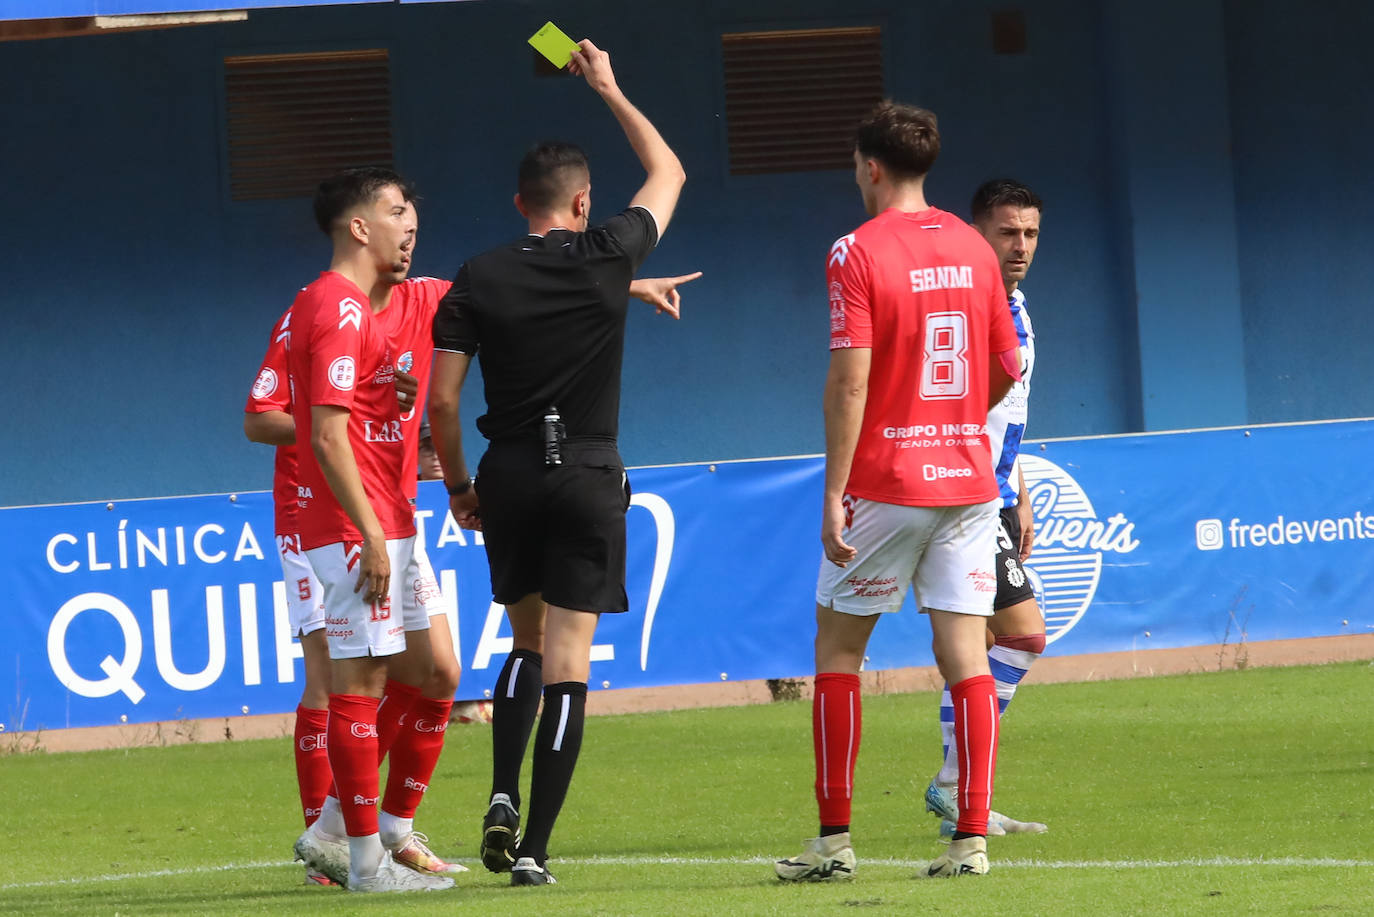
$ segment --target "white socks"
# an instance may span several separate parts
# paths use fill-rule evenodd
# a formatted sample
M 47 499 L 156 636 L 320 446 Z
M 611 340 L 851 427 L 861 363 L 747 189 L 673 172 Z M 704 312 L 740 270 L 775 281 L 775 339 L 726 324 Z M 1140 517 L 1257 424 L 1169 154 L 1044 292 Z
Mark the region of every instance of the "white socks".
M 361 837 L 349 837 L 350 859 L 349 881 L 350 885 L 376 876 L 385 855 L 385 850 L 378 834 L 372 834 Z
M 381 809 L 379 817 L 380 840 L 387 849 L 395 850 L 406 840 L 413 831 L 413 819 L 396 816 Z

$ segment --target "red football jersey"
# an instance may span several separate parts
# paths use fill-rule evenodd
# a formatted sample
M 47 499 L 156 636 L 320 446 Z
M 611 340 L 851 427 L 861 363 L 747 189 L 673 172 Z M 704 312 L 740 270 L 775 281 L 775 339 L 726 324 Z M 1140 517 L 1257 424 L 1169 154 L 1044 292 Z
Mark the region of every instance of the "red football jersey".
M 384 328 L 375 320 L 366 294 L 340 274 L 327 271 L 298 295 L 292 307 L 288 355 L 296 429 L 299 520 L 302 547 L 306 550 L 337 542 L 358 540 L 362 537 L 329 488 L 311 448 L 311 406 L 332 405 L 349 409 L 348 435 L 364 489 L 387 539 L 407 537 L 415 533 L 410 503 L 405 494 L 402 471 L 404 445 L 394 383 L 392 353 Z
M 915 214 L 890 208 L 833 244 L 827 264 L 832 348 L 872 348 L 872 358 L 863 420 L 846 492 L 885 503 L 921 506 L 968 505 L 992 500 L 998 494 L 987 433 L 989 359 L 1018 345 L 996 256 L 979 233 L 951 214 L 931 207 Z
M 291 313 L 289 308 L 274 327 L 269 342 L 269 346 L 245 406 L 245 413 L 264 413 L 270 411 L 282 411 L 291 414 L 291 399 L 286 342 L 289 336 Z M 273 486 L 275 533 L 279 535 L 293 535 L 298 533 L 297 487 L 296 483 L 297 465 L 296 447 L 292 445 L 276 446 Z
M 452 286 L 451 282 L 428 277 L 410 278 L 393 288 L 390 301 L 383 311 L 374 315 L 374 320 L 382 327 L 389 340 L 397 369 L 417 376 L 419 387 L 415 404 L 422 407 L 426 402 L 433 356 L 433 337 L 432 326 L 439 302 Z M 413 502 L 416 497 L 420 423 L 422 412 L 413 407 L 400 415 L 404 442 L 403 473 L 406 496 Z

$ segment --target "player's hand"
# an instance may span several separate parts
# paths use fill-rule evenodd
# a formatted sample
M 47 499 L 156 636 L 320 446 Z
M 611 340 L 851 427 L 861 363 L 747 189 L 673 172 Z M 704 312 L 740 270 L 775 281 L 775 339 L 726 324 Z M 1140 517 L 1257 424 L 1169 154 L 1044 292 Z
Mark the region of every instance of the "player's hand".
M 400 411 L 403 415 L 415 407 L 419 388 L 418 379 L 415 375 L 398 370 L 394 371 L 394 384 Z
M 1023 498 L 1018 503 L 1016 509 L 1021 527 L 1019 553 L 1020 560 L 1024 563 L 1030 556 L 1033 550 L 1034 534 L 1034 515 L 1028 499 Z
M 842 498 L 825 499 L 821 536 L 824 552 L 827 560 L 842 568 L 846 567 L 857 555 L 857 550 L 843 541 L 843 534 L 847 526 L 847 519 L 849 512 Z
M 359 576 L 354 589 L 355 593 L 362 592 L 364 601 L 371 605 L 383 600 L 389 595 L 390 561 L 386 549 L 384 537 L 370 538 L 365 537 L 361 546 Z
M 698 271 L 690 274 L 673 277 L 636 279 L 631 284 L 629 290 L 631 295 L 655 307 L 657 314 L 668 314 L 675 320 L 680 319 L 680 295 L 677 288 L 681 285 L 702 277 L 702 272 Z
M 584 39 L 578 43 L 581 50 L 572 52 L 568 70 L 575 75 L 583 75 L 592 89 L 603 96 L 618 89 L 611 66 L 609 54 L 598 48 L 590 39 Z
M 479 503 L 475 486 L 462 494 L 450 496 L 450 512 L 458 526 L 463 529 L 478 531 L 482 531 L 482 525 Z

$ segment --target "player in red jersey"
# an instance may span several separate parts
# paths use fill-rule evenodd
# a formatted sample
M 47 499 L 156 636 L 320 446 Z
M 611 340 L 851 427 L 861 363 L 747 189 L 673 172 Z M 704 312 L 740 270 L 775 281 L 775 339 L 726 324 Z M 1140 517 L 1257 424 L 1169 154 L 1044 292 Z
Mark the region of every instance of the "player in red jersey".
M 379 792 L 378 763 L 399 730 L 386 730 L 387 723 L 398 723 L 434 670 L 426 610 L 410 591 L 421 577 L 414 549 L 413 509 L 405 491 L 405 444 L 395 390 L 395 353 L 369 292 L 388 276 L 407 271 L 416 230 L 409 186 L 389 169 L 357 169 L 322 182 L 315 199 L 316 221 L 335 243 L 331 268 L 298 295 L 292 307 L 287 346 L 298 460 L 297 491 L 301 545 L 323 588 L 331 675 L 327 736 L 328 754 L 348 839 L 349 867 L 345 876 L 334 870 L 339 845 L 320 844 L 319 819 L 297 840 L 297 852 L 308 864 L 356 891 L 402 891 L 451 887 L 452 879 L 408 870 L 395 861 L 379 830 L 377 807 Z M 379 711 L 386 689 L 394 686 L 403 670 L 411 691 L 390 696 L 386 715 Z
M 309 844 L 333 855 L 331 873 L 344 876 L 348 867 L 347 851 L 334 841 L 346 833 L 339 801 L 334 797 L 325 736 L 330 668 L 321 589 L 300 548 L 297 517 L 295 426 L 291 413 L 286 350 L 292 315 L 289 309 L 276 326 L 246 409 L 244 429 L 250 440 L 278 446 L 274 487 L 278 535 L 293 634 L 302 640 L 306 680 L 297 714 L 296 749 L 298 780 L 307 827 L 324 815 Z M 444 862 L 427 848 L 427 838 L 413 831 L 412 821 L 439 757 L 461 669 L 453 648 L 452 632 L 422 541 L 416 539 L 414 580 L 400 585 L 404 603 L 416 603 L 429 619 L 429 656 L 410 649 L 390 659 L 389 676 L 379 709 L 379 751 L 390 749 L 391 764 L 379 819 L 381 839 L 396 861 L 425 874 L 464 872 L 466 867 Z M 422 417 L 433 353 L 431 326 L 438 303 L 452 282 L 425 277 L 406 279 L 419 227 L 413 203 L 406 201 L 406 215 L 412 227 L 410 250 L 380 273 L 368 296 L 375 320 L 382 324 L 395 358 L 401 426 L 404 494 L 413 508 L 418 484 L 413 473 L 424 436 Z M 700 275 L 674 278 L 650 278 L 633 281 L 630 293 L 676 318 L 678 314 L 678 285 Z M 332 885 L 325 874 L 307 864 L 308 880 Z M 415 612 L 403 611 L 404 620 L 417 620 Z
M 297 495 L 294 421 L 290 414 L 285 356 L 292 312 L 288 311 L 276 328 L 244 420 L 249 439 L 279 445 L 275 485 L 279 534 L 294 635 L 301 636 L 306 674 L 302 703 L 297 712 L 296 768 L 308 828 L 318 822 L 307 845 L 333 855 L 323 870 L 307 864 L 307 879 L 325 884 L 346 878 L 349 856 L 342 838 L 346 833 L 339 801 L 332 793 L 333 776 L 328 763 L 325 733 L 330 666 L 319 587 L 301 553 L 295 522 Z M 413 831 L 413 818 L 441 751 L 454 691 L 460 674 L 447 616 L 439 603 L 438 587 L 421 546 L 417 544 L 411 577 L 400 585 L 407 650 L 389 659 L 389 673 L 378 714 L 379 756 L 390 752 L 389 779 L 380 814 L 380 836 L 396 862 L 423 874 L 438 875 L 466 871 L 461 865 L 446 863 L 428 850 L 426 837 Z M 413 464 L 418 447 L 414 408 L 427 386 L 431 350 L 429 326 L 436 304 L 450 283 L 429 279 L 406 281 L 417 221 L 413 204 L 407 200 L 405 215 L 412 248 L 385 268 L 368 294 L 374 317 L 387 319 L 384 329 L 398 365 L 419 369 L 422 379 L 397 371 L 404 461 Z M 414 474 L 397 477 L 412 508 L 415 494 Z M 313 592 L 318 599 L 312 604 L 297 601 Z M 413 352 L 418 353 L 419 367 L 412 367 Z
M 1019 373 L 1016 355 L 1018 340 L 1006 303 L 997 259 L 983 237 L 957 217 L 926 204 L 923 182 L 941 146 L 934 114 L 921 109 L 884 101 L 859 125 L 855 145 L 856 179 L 870 220 L 833 244 L 827 264 L 832 356 L 825 388 L 826 462 L 822 536 L 824 552 L 817 588 L 816 682 L 812 709 L 820 833 L 799 856 L 776 862 L 775 873 L 784 880 L 851 879 L 856 864 L 849 833 L 854 767 L 861 735 L 860 671 L 869 638 L 881 613 L 898 611 L 910 585 L 923 612 L 930 616 L 936 661 L 954 696 L 960 761 L 960 820 L 949 850 L 919 874 L 930 877 L 987 873 L 986 839 L 997 739 L 997 698 L 987 662 L 984 635 L 996 585 L 993 565 L 999 496 L 985 428 L 989 406 L 1001 400 Z
M 245 435 L 252 441 L 276 446 L 273 492 L 275 533 L 282 567 L 288 614 L 292 635 L 299 638 L 302 648 L 305 679 L 294 725 L 294 749 L 299 795 L 307 828 L 320 814 L 334 782 L 327 755 L 326 733 L 329 677 L 329 656 L 324 634 L 325 618 L 322 589 L 300 546 L 297 498 L 297 461 L 286 347 L 292 313 L 288 310 L 274 326 L 265 356 L 247 401 L 244 420 Z M 328 885 L 336 884 L 318 870 L 306 866 L 307 882 Z

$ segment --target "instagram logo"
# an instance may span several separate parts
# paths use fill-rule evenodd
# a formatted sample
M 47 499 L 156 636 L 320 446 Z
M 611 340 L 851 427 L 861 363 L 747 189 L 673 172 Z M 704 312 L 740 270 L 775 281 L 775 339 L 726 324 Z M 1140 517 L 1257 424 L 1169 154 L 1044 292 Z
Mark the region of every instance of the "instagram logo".
M 1218 550 L 1223 547 L 1224 533 L 1223 523 L 1218 519 L 1204 519 L 1196 522 L 1196 544 L 1198 549 L 1205 551 Z

